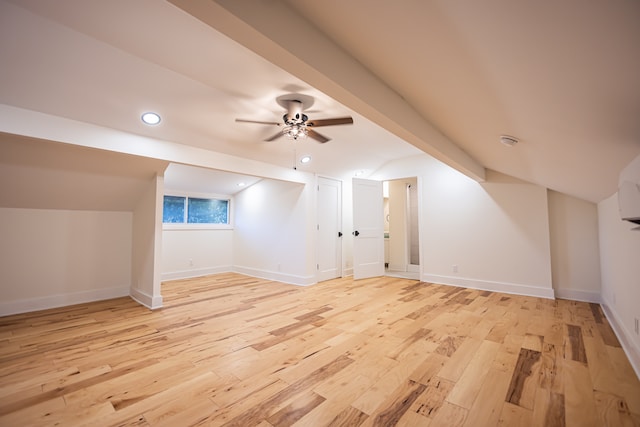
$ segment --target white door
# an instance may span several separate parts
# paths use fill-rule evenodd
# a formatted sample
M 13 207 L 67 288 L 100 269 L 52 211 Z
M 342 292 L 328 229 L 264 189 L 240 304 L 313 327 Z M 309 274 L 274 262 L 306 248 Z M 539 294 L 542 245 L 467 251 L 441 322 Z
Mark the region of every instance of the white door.
M 383 199 L 382 182 L 353 178 L 353 218 L 354 228 L 353 233 L 354 238 L 353 253 L 354 267 L 353 265 L 354 279 L 360 279 L 384 275 L 384 246 Z
M 341 182 L 336 180 L 319 177 L 318 182 L 317 206 L 318 226 L 317 224 L 318 245 L 318 261 L 317 265 L 318 275 L 317 281 L 328 280 L 342 276 L 342 238 L 341 222 L 342 213 L 341 200 L 342 196 L 341 191 Z

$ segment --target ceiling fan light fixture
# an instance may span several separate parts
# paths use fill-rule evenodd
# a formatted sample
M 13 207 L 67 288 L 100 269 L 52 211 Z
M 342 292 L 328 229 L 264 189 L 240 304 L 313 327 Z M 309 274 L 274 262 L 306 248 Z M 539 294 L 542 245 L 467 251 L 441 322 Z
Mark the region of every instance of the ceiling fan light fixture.
M 308 135 L 308 130 L 304 124 L 289 124 L 283 127 L 283 134 L 289 138 L 295 140 L 304 138 Z

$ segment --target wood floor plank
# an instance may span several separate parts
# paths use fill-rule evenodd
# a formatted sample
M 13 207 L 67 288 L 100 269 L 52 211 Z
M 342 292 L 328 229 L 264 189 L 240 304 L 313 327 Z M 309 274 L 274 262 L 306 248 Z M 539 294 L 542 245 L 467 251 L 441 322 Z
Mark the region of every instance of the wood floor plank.
M 468 410 L 461 407 L 445 401 L 437 413 L 431 421 L 428 427 L 458 427 L 463 426 L 467 418 Z
M 428 387 L 412 380 L 407 380 L 391 394 L 389 398 L 378 407 L 363 424 L 363 426 L 370 426 L 383 427 L 396 425 L 413 404 Z
M 505 399 L 503 397 L 506 392 L 509 385 L 510 377 L 510 373 L 493 368 L 491 368 L 488 374 L 470 408 L 464 425 L 470 426 L 479 425 L 497 425 L 499 420 L 500 415 L 505 403 Z
M 555 392 L 550 389 L 539 387 L 536 392 L 535 406 L 531 415 L 531 425 L 550 427 L 563 427 L 566 425 L 565 418 L 565 412 L 564 395 Z
M 478 349 L 469 362 L 461 376 L 447 398 L 449 402 L 465 408 L 470 409 L 488 373 L 501 344 L 486 340 L 479 345 Z
M 593 387 L 588 369 L 583 363 L 565 359 L 563 369 L 565 392 L 564 396 L 566 425 L 569 427 L 578 426 L 596 426 L 600 425 L 598 415 L 596 411 L 595 399 L 593 392 Z
M 387 277 L 358 280 L 343 277 L 305 288 L 233 273 L 220 274 L 163 283 L 164 308 L 150 312 L 127 297 L 0 318 L 0 426 L 40 425 L 93 426 L 253 425 L 338 426 L 378 425 L 399 426 L 519 425 L 523 426 L 640 425 L 640 383 L 598 304 L 503 294 Z
M 581 327 L 576 325 L 571 324 L 567 324 L 567 334 L 565 342 L 565 358 L 580 362 L 587 363 L 586 351 L 585 351 Z
M 508 389 L 506 396 L 505 401 L 528 409 L 533 409 L 535 398 L 535 392 L 538 385 L 538 376 L 537 374 L 540 367 L 541 352 L 525 348 L 521 348 L 519 356 Z
M 635 424 L 633 417 L 625 400 L 622 398 L 613 394 L 596 391 L 594 393 L 597 411 L 598 411 L 599 419 L 603 426 L 634 426 Z

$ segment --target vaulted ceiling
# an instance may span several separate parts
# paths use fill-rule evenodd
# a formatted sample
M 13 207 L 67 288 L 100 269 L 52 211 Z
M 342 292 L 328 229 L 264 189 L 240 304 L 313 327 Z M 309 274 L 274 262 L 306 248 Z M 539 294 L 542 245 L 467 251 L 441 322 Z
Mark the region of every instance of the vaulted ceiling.
M 488 168 L 596 203 L 616 191 L 619 171 L 640 153 L 640 6 L 633 0 L 538 2 L 488 1 L 423 1 L 197 0 L 156 1 L 0 0 L 0 103 L 168 141 L 336 177 L 347 177 L 357 170 L 373 171 L 389 161 L 425 152 L 479 180 Z M 278 128 L 235 122 L 235 118 L 278 121 L 284 112 L 274 99 L 285 93 L 300 93 L 315 98 L 308 115 L 314 118 L 353 115 L 355 125 L 327 127 L 320 131 L 332 140 L 326 144 L 282 139 L 265 142 Z M 149 128 L 140 122 L 141 112 L 155 110 L 164 118 L 159 126 Z M 513 135 L 522 141 L 513 148 L 499 144 L 501 134 Z M 297 160 L 305 153 L 314 157 L 310 164 L 300 165 Z

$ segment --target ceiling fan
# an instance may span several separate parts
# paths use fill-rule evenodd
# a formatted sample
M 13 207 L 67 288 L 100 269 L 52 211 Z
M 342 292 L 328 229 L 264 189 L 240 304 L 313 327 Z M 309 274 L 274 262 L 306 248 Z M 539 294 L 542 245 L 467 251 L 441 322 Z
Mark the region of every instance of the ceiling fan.
M 236 122 L 251 123 L 281 126 L 283 130 L 264 141 L 272 141 L 284 135 L 295 140 L 306 137 L 310 137 L 321 143 L 326 143 L 331 139 L 317 132 L 313 128 L 317 127 L 349 124 L 353 124 L 353 117 L 343 117 L 335 118 L 310 120 L 307 115 L 302 112 L 306 110 L 313 104 L 313 98 L 309 96 L 298 94 L 291 94 L 278 97 L 276 101 L 288 111 L 283 116 L 283 122 L 274 122 L 236 119 Z

